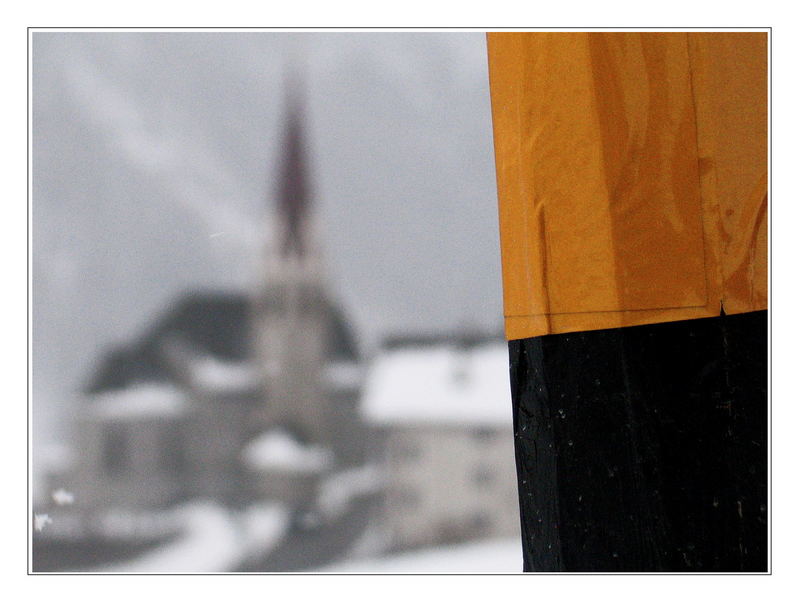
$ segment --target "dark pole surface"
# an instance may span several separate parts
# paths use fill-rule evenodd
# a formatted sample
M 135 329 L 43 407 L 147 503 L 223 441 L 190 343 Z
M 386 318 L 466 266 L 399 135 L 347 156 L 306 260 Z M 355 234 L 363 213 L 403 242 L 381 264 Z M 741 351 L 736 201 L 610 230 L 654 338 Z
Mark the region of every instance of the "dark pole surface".
M 713 318 L 528 338 L 509 342 L 511 380 L 525 571 L 628 572 L 641 571 L 716 572 L 767 572 L 768 526 L 768 491 L 767 310 Z

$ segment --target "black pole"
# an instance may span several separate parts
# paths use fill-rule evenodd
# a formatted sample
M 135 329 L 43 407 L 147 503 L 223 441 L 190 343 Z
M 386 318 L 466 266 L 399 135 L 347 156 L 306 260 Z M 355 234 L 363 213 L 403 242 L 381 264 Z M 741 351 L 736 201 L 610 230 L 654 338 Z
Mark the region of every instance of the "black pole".
M 713 572 L 767 571 L 767 405 L 767 310 L 712 318 L 527 338 L 509 342 L 515 437 L 525 571 L 629 572 L 644 571 Z

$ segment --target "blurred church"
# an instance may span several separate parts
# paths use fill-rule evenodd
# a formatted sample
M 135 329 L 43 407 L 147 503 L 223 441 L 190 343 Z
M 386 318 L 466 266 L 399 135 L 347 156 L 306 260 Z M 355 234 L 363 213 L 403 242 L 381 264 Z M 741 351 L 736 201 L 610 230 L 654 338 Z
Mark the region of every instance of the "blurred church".
M 271 233 L 265 246 L 259 286 L 251 292 L 192 291 L 185 294 L 133 342 L 114 349 L 104 356 L 86 386 L 84 404 L 74 420 L 76 461 L 68 470 L 49 477 L 48 492 L 70 504 L 48 508 L 33 539 L 34 571 L 101 568 L 178 538 L 185 527 L 164 513 L 191 502 L 212 502 L 232 513 L 267 502 L 287 511 L 286 536 L 273 551 L 214 571 L 259 571 L 303 569 L 357 552 L 369 554 L 468 540 L 519 535 L 506 345 L 498 334 L 464 338 L 454 334 L 386 343 L 369 364 L 363 363 L 349 322 L 327 290 L 305 152 L 301 106 L 295 101 L 289 103 L 275 198 L 264 225 Z
M 188 499 L 207 498 L 233 506 L 260 499 L 283 502 L 292 508 L 313 500 L 321 479 L 332 472 L 363 463 L 367 438 L 357 410 L 363 372 L 355 338 L 344 315 L 327 294 L 320 245 L 314 219 L 304 147 L 302 113 L 298 103 L 291 103 L 286 122 L 276 204 L 265 225 L 272 232 L 265 249 L 260 287 L 255 292 L 188 292 L 136 341 L 113 350 L 102 360 L 87 386 L 85 403 L 76 422 L 77 462 L 67 476 L 53 478 L 54 484 L 67 484 L 80 497 L 76 503 L 83 509 L 165 507 Z

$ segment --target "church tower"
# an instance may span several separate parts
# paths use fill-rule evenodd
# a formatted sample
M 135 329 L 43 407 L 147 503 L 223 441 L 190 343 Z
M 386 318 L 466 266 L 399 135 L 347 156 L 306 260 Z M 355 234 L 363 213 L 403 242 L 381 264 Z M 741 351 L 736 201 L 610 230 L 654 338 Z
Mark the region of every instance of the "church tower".
M 293 90 L 289 97 L 281 151 L 281 157 L 274 193 L 276 203 L 270 213 L 268 223 L 270 235 L 266 244 L 261 286 L 255 301 L 256 354 L 265 387 L 265 418 L 269 425 L 282 427 L 301 442 L 327 445 L 331 444 L 331 429 L 323 377 L 330 312 L 323 281 L 322 255 L 312 207 L 312 193 L 310 185 L 303 128 L 303 111 Z

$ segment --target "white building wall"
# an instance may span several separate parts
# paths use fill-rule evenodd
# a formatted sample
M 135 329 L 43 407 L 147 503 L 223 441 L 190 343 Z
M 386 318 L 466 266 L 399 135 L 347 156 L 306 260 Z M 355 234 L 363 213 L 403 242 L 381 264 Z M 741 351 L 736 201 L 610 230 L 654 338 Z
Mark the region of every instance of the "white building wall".
M 396 549 L 487 537 L 513 537 L 519 535 L 519 518 L 512 430 L 508 427 L 482 427 L 429 425 L 422 424 L 393 426 L 386 429 L 386 464 L 387 486 L 384 505 L 384 517 L 392 548 Z

